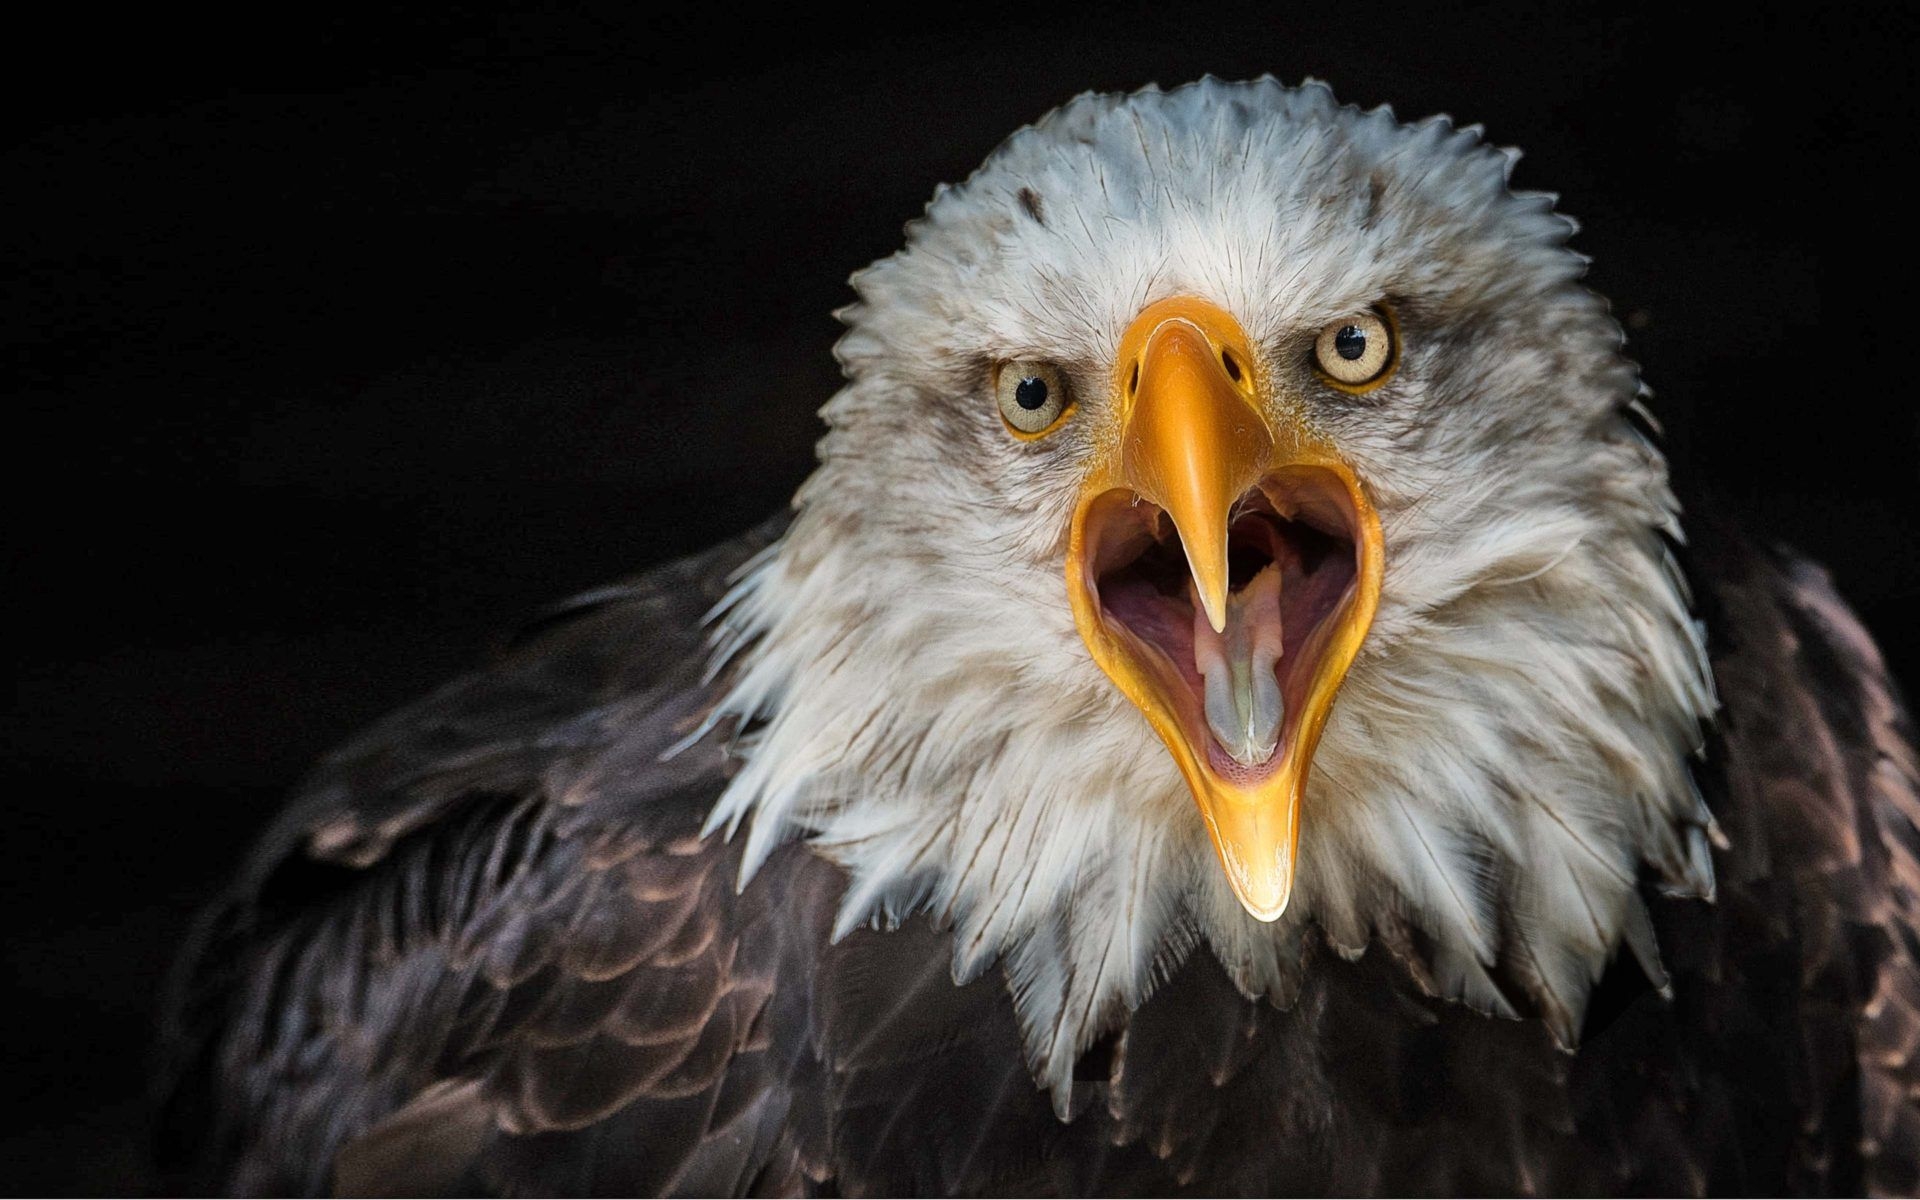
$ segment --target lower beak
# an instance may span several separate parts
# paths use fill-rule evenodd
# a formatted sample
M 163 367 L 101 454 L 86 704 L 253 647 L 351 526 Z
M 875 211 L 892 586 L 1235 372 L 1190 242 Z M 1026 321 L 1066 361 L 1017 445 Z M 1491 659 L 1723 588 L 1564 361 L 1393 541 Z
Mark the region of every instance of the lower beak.
M 1078 629 L 1096 662 L 1142 713 L 1173 755 L 1205 822 L 1231 886 L 1251 915 L 1268 922 L 1282 915 L 1292 894 L 1302 798 L 1316 747 L 1338 691 L 1371 624 L 1379 593 L 1384 551 L 1378 519 L 1352 471 L 1332 448 L 1292 421 L 1267 417 L 1276 410 L 1257 379 L 1251 344 L 1231 316 L 1202 300 L 1178 298 L 1152 305 L 1137 318 L 1122 340 L 1115 376 L 1119 435 L 1084 485 L 1070 534 L 1067 580 Z

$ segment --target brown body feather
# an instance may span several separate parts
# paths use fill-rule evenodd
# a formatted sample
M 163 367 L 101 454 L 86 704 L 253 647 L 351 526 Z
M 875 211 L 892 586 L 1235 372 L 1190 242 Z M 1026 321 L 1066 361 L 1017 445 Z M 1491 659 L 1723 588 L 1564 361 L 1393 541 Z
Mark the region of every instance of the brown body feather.
M 1315 952 L 1298 1003 L 1284 1011 L 1244 999 L 1203 949 L 1078 1064 L 1072 1121 L 1062 1124 L 1026 1069 L 1008 995 L 997 971 L 956 987 L 947 935 L 921 920 L 828 943 L 842 873 L 801 846 L 787 846 L 736 895 L 738 848 L 698 831 L 728 772 L 717 738 L 661 760 L 708 705 L 699 617 L 769 530 L 590 597 L 533 632 L 498 662 L 396 715 L 330 758 L 263 841 L 231 895 L 210 914 L 188 960 L 167 1038 L 175 1081 L 169 1128 L 181 1166 L 205 1185 L 241 1192 L 742 1194 L 1911 1192 L 1920 1186 L 1920 969 L 1920 797 L 1911 727 L 1874 648 L 1816 568 L 1707 525 L 1692 556 L 1724 711 L 1699 776 L 1725 837 L 1716 902 L 1654 899 L 1654 923 L 1672 980 L 1667 1000 L 1624 955 L 1598 989 L 1578 1054 L 1559 1052 L 1541 1022 L 1490 1019 L 1422 994 L 1417 936 L 1353 962 Z

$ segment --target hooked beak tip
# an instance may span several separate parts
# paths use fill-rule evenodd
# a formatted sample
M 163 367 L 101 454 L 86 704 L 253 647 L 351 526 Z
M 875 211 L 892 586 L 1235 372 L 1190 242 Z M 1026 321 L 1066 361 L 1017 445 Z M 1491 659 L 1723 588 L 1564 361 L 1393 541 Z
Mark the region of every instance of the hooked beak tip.
M 1227 626 L 1224 600 L 1210 590 L 1202 595 L 1202 603 L 1206 617 L 1213 631 L 1217 634 L 1223 634 Z

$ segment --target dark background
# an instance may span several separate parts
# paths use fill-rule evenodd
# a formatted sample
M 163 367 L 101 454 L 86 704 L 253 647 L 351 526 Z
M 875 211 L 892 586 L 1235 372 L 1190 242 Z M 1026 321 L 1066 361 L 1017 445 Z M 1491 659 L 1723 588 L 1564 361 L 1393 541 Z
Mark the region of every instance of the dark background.
M 1736 19 L 1530 4 L 1395 13 L 1371 4 L 1111 8 L 1060 17 L 933 3 L 862 16 L 801 5 L 756 21 L 704 6 L 644 19 L 620 7 L 557 13 L 268 11 L 242 16 L 64 10 L 38 36 L 14 37 L 0 209 L 13 496 L 15 639 L 6 800 L 4 1096 L 0 1175 L 9 1191 L 145 1188 L 142 1089 L 153 998 L 183 926 L 305 764 L 356 727 L 455 672 L 541 603 L 714 540 L 780 506 L 809 469 L 817 409 L 839 378 L 829 353 L 848 272 L 891 251 L 938 181 L 962 178 L 1005 134 L 1077 92 L 1218 75 L 1327 78 L 1344 99 L 1416 116 L 1444 110 L 1528 151 L 1516 182 L 1558 191 L 1645 367 L 1682 481 L 1718 490 L 1761 527 L 1825 559 L 1907 681 L 1918 677 L 1920 427 L 1911 395 L 1910 197 L 1888 183 L 1916 170 L 1912 19 L 1893 8 L 1751 12 Z

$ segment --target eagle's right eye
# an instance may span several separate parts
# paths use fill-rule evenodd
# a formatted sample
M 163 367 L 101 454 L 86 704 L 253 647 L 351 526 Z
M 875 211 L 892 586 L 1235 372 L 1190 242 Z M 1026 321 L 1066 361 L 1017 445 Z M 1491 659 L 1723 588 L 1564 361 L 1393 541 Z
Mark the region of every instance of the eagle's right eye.
M 1010 431 L 1023 440 L 1040 437 L 1061 423 L 1072 408 L 1070 392 L 1064 375 L 1052 364 L 1036 360 L 1014 360 L 1000 365 L 996 378 L 996 389 L 1000 412 Z

